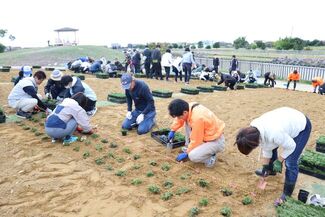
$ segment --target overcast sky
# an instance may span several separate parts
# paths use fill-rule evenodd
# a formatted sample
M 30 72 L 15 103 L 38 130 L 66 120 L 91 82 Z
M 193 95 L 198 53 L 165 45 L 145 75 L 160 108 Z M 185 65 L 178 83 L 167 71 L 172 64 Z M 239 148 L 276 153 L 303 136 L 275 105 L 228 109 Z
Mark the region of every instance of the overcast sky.
M 256 40 L 273 41 L 287 36 L 298 37 L 311 40 L 316 39 L 325 40 L 324 16 L 325 0 L 216 0 L 113 0 L 109 1 L 101 0 L 27 0 L 1 0 L 0 29 L 6 29 L 17 38 L 14 42 L 9 42 L 5 39 L 0 39 L 1 42 L 7 45 L 27 47 L 32 46 L 47 46 L 47 40 L 54 42 L 57 35 L 53 30 L 64 27 L 70 27 L 79 29 L 77 35 L 80 44 L 109 45 L 114 42 L 122 44 L 131 43 L 162 42 L 196 42 L 200 40 L 207 40 L 231 42 L 239 36 L 245 36 L 249 42 Z

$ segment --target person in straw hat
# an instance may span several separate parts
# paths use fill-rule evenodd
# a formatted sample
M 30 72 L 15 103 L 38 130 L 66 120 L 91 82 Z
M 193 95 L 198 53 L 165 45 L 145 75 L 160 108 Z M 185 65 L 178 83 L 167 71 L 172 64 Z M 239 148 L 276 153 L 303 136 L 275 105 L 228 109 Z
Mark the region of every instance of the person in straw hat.
M 63 98 L 65 90 L 64 86 L 62 86 L 61 81 L 63 74 L 60 70 L 56 69 L 52 71 L 50 78 L 44 88 L 44 90 L 46 97 L 52 99 L 56 99 Z

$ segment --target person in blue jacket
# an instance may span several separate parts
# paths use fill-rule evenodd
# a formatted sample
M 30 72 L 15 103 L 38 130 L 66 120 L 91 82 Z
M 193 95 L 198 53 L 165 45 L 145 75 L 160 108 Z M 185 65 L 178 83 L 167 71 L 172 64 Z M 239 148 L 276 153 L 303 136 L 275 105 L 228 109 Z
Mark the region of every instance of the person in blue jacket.
M 126 96 L 127 100 L 127 112 L 126 117 L 122 124 L 122 128 L 125 129 L 131 130 L 134 125 L 138 125 L 137 132 L 140 135 L 149 132 L 155 123 L 156 112 L 155 108 L 154 101 L 152 94 L 147 84 L 143 81 L 134 79 L 130 73 L 124 73 L 121 78 L 122 87 L 125 91 Z M 132 112 L 132 105 L 134 101 L 135 108 Z
M 77 93 L 80 92 L 84 93 L 84 94 L 87 98 L 87 104 L 85 108 L 87 114 L 91 116 L 95 115 L 95 114 L 97 110 L 96 105 L 97 97 L 95 93 L 90 87 L 90 86 L 83 82 L 77 77 L 73 77 L 69 75 L 64 75 L 61 80 L 62 85 L 68 90 L 66 93 L 64 98 L 68 98 Z

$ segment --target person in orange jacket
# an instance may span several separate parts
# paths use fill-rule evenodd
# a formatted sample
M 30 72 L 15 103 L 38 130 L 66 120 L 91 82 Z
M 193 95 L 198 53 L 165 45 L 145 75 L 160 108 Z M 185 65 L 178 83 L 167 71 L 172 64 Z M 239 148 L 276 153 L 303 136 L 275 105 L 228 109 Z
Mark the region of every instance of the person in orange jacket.
M 314 93 L 316 93 L 317 86 L 319 89 L 319 93 L 320 91 L 320 86 L 324 84 L 324 82 L 322 78 L 320 77 L 314 77 L 312 80 L 312 85 L 314 88 L 313 94 Z
M 291 82 L 292 81 L 294 82 L 294 86 L 293 90 L 297 89 L 296 88 L 296 84 L 297 80 L 299 83 L 300 78 L 300 75 L 296 69 L 291 73 L 289 74 L 288 79 L 287 88 L 285 89 L 288 89 Z
M 223 135 L 225 124 L 222 120 L 218 119 L 214 113 L 207 108 L 200 104 L 195 102 L 189 103 L 181 99 L 175 99 L 168 106 L 169 113 L 174 119 L 171 129 L 168 135 L 168 141 L 173 140 L 176 131 L 185 125 L 185 144 L 187 147 L 183 148 L 183 153 L 179 154 L 176 159 L 178 161 L 182 161 L 188 158 L 193 162 L 197 162 L 203 163 L 208 167 L 213 167 L 216 161 L 216 153 L 223 151 L 225 146 L 225 139 Z

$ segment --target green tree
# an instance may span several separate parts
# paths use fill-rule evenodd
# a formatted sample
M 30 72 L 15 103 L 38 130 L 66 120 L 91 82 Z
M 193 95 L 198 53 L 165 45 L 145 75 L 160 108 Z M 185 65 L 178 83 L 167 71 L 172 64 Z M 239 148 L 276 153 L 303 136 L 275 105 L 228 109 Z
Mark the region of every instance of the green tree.
M 8 31 L 4 29 L 0 29 L 0 36 L 1 38 L 5 36 L 7 32 Z
M 183 49 L 183 45 L 179 45 L 178 47 L 179 49 Z
M 178 48 L 178 44 L 177 43 L 173 43 L 172 45 L 174 49 L 177 49 Z
M 283 39 L 280 39 L 274 43 L 275 48 L 279 50 L 288 50 L 292 49 L 297 50 L 301 50 L 306 46 L 306 42 L 303 40 L 299 38 L 293 38 L 287 37 Z
M 3 53 L 5 51 L 6 47 L 5 45 L 4 47 L 4 45 L 0 43 L 0 53 Z
M 220 43 L 219 42 L 215 42 L 213 45 L 213 48 L 220 48 Z
M 246 37 L 240 37 L 238 38 L 233 42 L 235 49 L 243 48 L 247 48 L 249 45 L 248 40 L 247 42 Z
M 192 49 L 196 49 L 196 46 L 195 45 L 191 45 L 190 49 L 191 48 Z
M 203 43 L 204 42 L 200 41 L 198 43 L 198 48 L 203 48 Z
M 263 41 L 259 40 L 255 41 L 255 43 L 258 49 L 259 48 L 263 50 L 265 50 L 266 46 L 266 45 Z
M 209 49 L 211 49 L 211 47 L 212 46 L 208 45 L 204 48 Z

